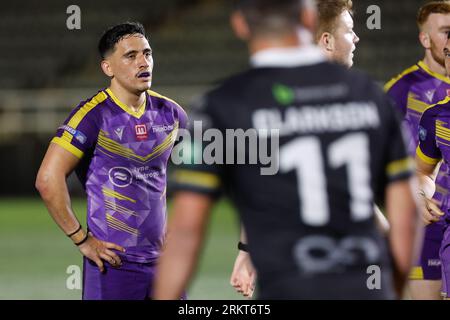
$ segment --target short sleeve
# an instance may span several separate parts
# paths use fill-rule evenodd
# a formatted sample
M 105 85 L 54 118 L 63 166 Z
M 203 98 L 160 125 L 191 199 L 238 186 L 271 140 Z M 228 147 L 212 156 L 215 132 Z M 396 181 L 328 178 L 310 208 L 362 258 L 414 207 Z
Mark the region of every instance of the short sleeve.
M 428 164 L 433 165 L 437 164 L 441 160 L 442 156 L 440 150 L 436 144 L 436 119 L 433 107 L 431 107 L 424 112 L 421 118 L 419 128 L 419 144 L 416 150 L 416 155 L 423 161 Z
M 404 122 L 401 121 L 401 116 L 399 110 L 392 105 L 391 99 L 381 92 L 377 90 L 376 93 L 378 102 L 382 112 L 385 116 L 385 129 L 387 132 L 387 143 L 385 143 L 387 150 L 385 150 L 386 158 L 384 170 L 386 179 L 385 179 L 388 183 L 409 178 L 413 173 L 413 160 L 407 152 L 406 143 L 410 138 L 408 131 L 404 126 Z

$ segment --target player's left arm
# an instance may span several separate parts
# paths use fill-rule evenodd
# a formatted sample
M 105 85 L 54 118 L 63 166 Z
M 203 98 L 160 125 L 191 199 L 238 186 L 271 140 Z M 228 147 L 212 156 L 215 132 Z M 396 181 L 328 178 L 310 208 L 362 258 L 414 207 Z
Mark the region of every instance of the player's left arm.
M 235 261 L 230 279 L 230 283 L 235 289 L 238 293 L 242 293 L 243 296 L 250 298 L 253 296 L 257 274 L 252 262 L 250 256 L 249 252 L 240 249 L 237 256 Z M 247 240 L 245 228 L 241 224 L 240 242 L 247 245 Z
M 439 207 L 439 205 L 436 201 L 432 199 L 435 191 L 435 173 L 437 165 L 442 160 L 442 155 L 436 143 L 436 114 L 434 111 L 433 106 L 424 112 L 420 120 L 419 131 L 419 144 L 416 150 L 416 171 L 419 178 L 420 189 L 419 192 L 421 199 L 419 203 L 422 218 L 426 224 L 437 222 L 443 214 Z
M 417 154 L 416 159 L 416 169 L 419 180 L 419 195 L 421 199 L 420 204 L 421 217 L 425 224 L 430 224 L 438 221 L 444 214 L 440 209 L 438 204 L 436 200 L 432 199 L 435 191 L 435 187 L 434 174 L 437 164 L 432 164 L 425 162 L 421 156 Z
M 155 287 L 153 295 L 155 299 L 170 300 L 178 299 L 186 288 L 194 271 L 199 254 L 210 212 L 214 200 L 209 196 L 198 193 L 186 191 L 181 191 L 175 194 L 173 205 L 173 212 L 168 226 L 169 236 L 165 244 L 157 269 L 155 283 Z

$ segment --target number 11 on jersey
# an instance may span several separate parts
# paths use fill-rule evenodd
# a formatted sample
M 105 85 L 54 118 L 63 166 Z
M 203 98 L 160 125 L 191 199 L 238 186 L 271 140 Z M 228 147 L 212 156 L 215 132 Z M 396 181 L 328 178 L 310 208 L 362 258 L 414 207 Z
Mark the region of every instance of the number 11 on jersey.
M 280 172 L 288 172 L 292 170 L 296 170 L 298 189 L 301 204 L 300 215 L 303 222 L 308 225 L 317 227 L 326 225 L 330 218 L 329 204 L 326 189 L 326 179 L 324 158 L 321 148 L 321 140 L 317 137 L 305 137 L 296 139 L 281 147 L 280 154 Z M 368 219 L 373 213 L 373 195 L 370 187 L 369 148 L 369 141 L 366 133 L 354 133 L 346 135 L 329 145 L 326 151 L 327 155 L 327 165 L 332 169 L 337 169 L 343 166 L 347 168 L 348 188 L 351 198 L 350 209 L 352 221 L 360 221 Z

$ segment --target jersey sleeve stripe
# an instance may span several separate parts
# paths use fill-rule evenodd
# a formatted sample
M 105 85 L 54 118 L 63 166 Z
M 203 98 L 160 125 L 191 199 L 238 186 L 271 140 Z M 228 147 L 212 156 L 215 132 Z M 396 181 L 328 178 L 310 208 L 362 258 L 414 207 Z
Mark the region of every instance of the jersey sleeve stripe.
M 405 76 L 408 75 L 408 74 L 418 70 L 420 68 L 416 65 L 413 66 L 407 69 L 397 76 L 393 78 L 385 84 L 384 89 L 385 92 L 389 91 L 395 84 Z
M 201 172 L 197 172 L 186 170 L 177 170 L 174 175 L 174 180 L 177 184 L 184 185 L 189 185 L 203 188 L 208 189 L 215 189 L 219 188 L 221 184 L 220 179 L 217 175 L 210 173 Z
M 431 165 L 435 165 L 442 159 L 437 159 L 430 157 L 429 157 L 423 153 L 421 149 L 420 150 L 420 145 L 419 145 L 416 150 L 416 155 L 423 161 L 427 164 Z
M 77 127 L 86 115 L 96 106 L 107 98 L 107 95 L 102 91 L 96 95 L 88 102 L 81 107 L 71 118 L 67 124 L 69 126 L 73 128 L 74 129 L 78 128 Z M 69 144 L 70 144 L 73 138 L 73 135 L 65 131 L 63 135 Z
M 88 102 L 81 107 L 74 115 L 67 124 L 74 129 L 78 128 L 77 127 L 83 119 L 92 109 L 105 100 L 106 100 L 107 96 L 103 91 L 101 91 Z
M 388 164 L 386 170 L 388 176 L 396 176 L 405 172 L 411 171 L 413 167 L 413 161 L 410 157 L 394 161 Z
M 64 131 L 61 137 L 62 139 L 68 141 L 66 142 L 71 143 L 71 141 L 73 137 L 74 136 L 67 131 Z
M 427 107 L 425 111 L 426 111 L 433 108 L 441 105 L 446 104 L 449 102 L 450 102 L 450 96 L 448 96 L 446 97 L 440 101 L 439 101 L 435 104 L 433 104 Z
M 423 280 L 423 271 L 422 267 L 413 267 L 410 272 L 409 277 L 410 280 Z
M 84 153 L 80 150 L 71 144 L 71 143 L 64 139 L 59 137 L 54 137 L 51 141 L 51 143 L 54 143 L 60 146 L 71 153 L 75 156 L 80 159 L 82 158 Z

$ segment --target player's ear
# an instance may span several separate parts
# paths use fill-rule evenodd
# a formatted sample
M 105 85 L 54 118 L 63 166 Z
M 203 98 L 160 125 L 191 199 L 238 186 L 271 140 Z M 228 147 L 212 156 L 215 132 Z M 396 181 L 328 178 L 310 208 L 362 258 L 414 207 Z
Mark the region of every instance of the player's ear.
M 431 48 L 431 44 L 430 37 L 429 33 L 421 31 L 419 34 L 419 39 L 422 45 L 425 49 L 427 49 Z
M 328 52 L 330 52 L 334 51 L 334 38 L 331 33 L 327 32 L 323 32 L 325 33 L 322 33 L 319 39 L 318 44 L 321 48 Z
M 109 77 L 113 77 L 113 75 L 114 75 L 109 61 L 105 59 L 101 61 L 101 67 L 104 73 Z
M 238 38 L 245 41 L 249 39 L 250 37 L 250 30 L 248 25 L 243 15 L 240 11 L 234 11 L 231 16 L 230 19 L 230 23 L 234 32 Z

